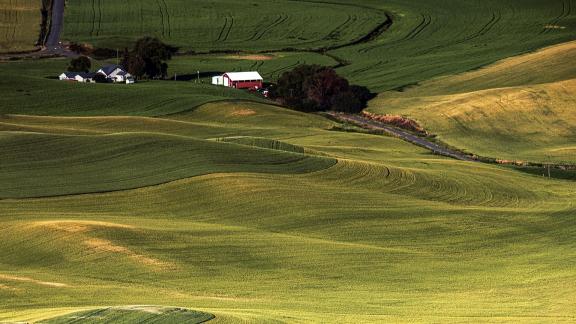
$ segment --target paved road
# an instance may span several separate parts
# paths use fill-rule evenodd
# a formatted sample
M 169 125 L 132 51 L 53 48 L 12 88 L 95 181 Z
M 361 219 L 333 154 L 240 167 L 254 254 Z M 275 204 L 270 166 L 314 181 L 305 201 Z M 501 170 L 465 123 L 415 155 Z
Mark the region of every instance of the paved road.
M 386 133 L 404 140 L 411 143 L 428 149 L 437 154 L 464 161 L 474 162 L 478 162 L 478 161 L 466 155 L 439 145 L 425 139 L 426 138 L 419 137 L 408 132 L 381 122 L 372 120 L 359 115 L 343 114 L 337 114 L 331 113 L 332 116 L 341 120 L 345 120 L 357 124 L 363 124 L 368 125 L 372 128 L 384 131 Z
M 53 0 L 53 4 L 51 21 L 50 32 L 48 36 L 47 40 L 45 44 L 45 48 L 42 52 L 42 54 L 47 55 L 57 55 L 61 56 L 70 57 L 77 56 L 77 54 L 71 51 L 64 47 L 60 42 L 60 38 L 64 20 L 65 0 Z
M 50 30 L 46 44 L 47 47 L 55 46 L 59 45 L 61 30 L 62 30 L 63 22 L 65 0 L 54 0 L 53 5 Z

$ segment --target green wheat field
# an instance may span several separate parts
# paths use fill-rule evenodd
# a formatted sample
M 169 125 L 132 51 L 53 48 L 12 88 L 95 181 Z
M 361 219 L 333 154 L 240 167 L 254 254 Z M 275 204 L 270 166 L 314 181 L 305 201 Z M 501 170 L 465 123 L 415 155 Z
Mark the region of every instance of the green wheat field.
M 127 85 L 68 83 L 55 79 L 69 64 L 69 58 L 0 60 L 0 322 L 77 323 L 573 323 L 576 317 L 576 177 L 549 177 L 503 165 L 459 161 L 438 155 L 397 138 L 374 133 L 317 115 L 298 112 L 243 91 L 212 86 L 204 73 L 197 82 L 196 73 L 257 70 L 271 83 L 286 71 L 303 64 L 334 66 L 339 74 L 379 95 L 368 104 L 368 112 L 406 116 L 416 121 L 440 141 L 470 153 L 505 160 L 576 165 L 576 0 L 335 0 L 327 1 L 139 0 L 75 0 L 66 2 L 62 40 L 122 50 L 142 36 L 153 35 L 180 49 L 169 65 L 169 75 L 181 81 L 156 80 Z M 0 53 L 33 50 L 41 25 L 41 0 L 0 0 Z M 115 62 L 93 60 L 95 66 Z

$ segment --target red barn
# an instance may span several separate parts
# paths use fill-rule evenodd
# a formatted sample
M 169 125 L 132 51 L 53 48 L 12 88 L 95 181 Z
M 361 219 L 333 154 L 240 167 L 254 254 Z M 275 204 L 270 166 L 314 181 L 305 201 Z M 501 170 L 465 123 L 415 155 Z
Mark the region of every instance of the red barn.
M 263 79 L 258 72 L 230 72 L 226 73 L 222 76 L 223 80 L 223 85 L 229 87 L 240 89 L 259 89 L 263 87 Z

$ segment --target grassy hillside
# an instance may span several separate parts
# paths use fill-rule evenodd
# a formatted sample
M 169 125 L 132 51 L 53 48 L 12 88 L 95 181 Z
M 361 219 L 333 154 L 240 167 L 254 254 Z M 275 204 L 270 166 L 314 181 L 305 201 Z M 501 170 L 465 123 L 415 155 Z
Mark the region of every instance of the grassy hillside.
M 55 324 L 76 323 L 81 318 L 83 323 L 99 323 L 106 322 L 113 323 L 142 323 L 142 322 L 159 324 L 164 323 L 183 323 L 192 324 L 203 323 L 212 319 L 212 315 L 200 312 L 190 311 L 185 309 L 164 307 L 143 306 L 107 308 L 80 312 L 66 315 L 50 320 L 42 321 L 42 323 L 51 324 Z
M 273 82 L 284 72 L 302 64 L 316 64 L 324 66 L 334 66 L 338 64 L 330 57 L 315 53 L 291 52 L 284 53 L 271 53 L 259 55 L 212 55 L 180 56 L 176 57 L 170 62 L 169 69 L 169 74 L 172 78 L 176 74 L 179 79 L 188 79 L 195 80 L 197 77 L 197 70 L 201 72 L 201 79 L 205 82 L 211 83 L 210 76 L 236 71 L 258 71 L 266 81 Z
M 576 14 L 576 0 L 554 0 L 550 1 L 528 0 L 465 0 L 431 1 L 427 0 L 405 1 L 391 1 L 363 0 L 361 4 L 388 10 L 394 14 L 395 24 L 386 32 L 372 42 L 331 52 L 352 62 L 349 66 L 342 68 L 340 72 L 350 77 L 354 81 L 368 86 L 377 91 L 391 90 L 442 75 L 454 74 L 477 68 L 502 59 L 565 41 L 575 40 Z M 337 2 L 350 2 L 344 0 Z
M 135 2 L 121 2 L 110 0 L 79 0 L 70 3 L 67 8 L 64 35 L 64 39 L 90 43 L 100 47 L 122 48 L 142 35 L 154 35 L 186 51 L 194 50 L 201 51 L 222 49 L 245 50 L 255 50 L 278 49 L 293 47 L 315 48 L 344 43 L 362 37 L 382 21 L 383 13 L 363 8 L 318 2 L 314 3 L 282 0 L 276 0 L 272 2 L 220 0 L 199 1 L 179 0 L 147 0 Z
M 257 97 L 243 91 L 190 82 L 158 81 L 141 82 L 134 85 L 112 84 L 85 84 L 64 82 L 57 80 L 57 76 L 65 71 L 69 61 L 65 59 L 54 59 L 50 60 L 0 63 L 4 76 L 0 81 L 0 89 L 3 94 L 0 98 L 0 115 L 15 114 L 65 116 L 100 116 L 104 115 L 113 116 L 156 116 L 167 115 L 189 110 L 207 102 L 226 100 L 262 100 Z M 95 69 L 105 63 L 93 62 Z
M 442 140 L 450 144 L 477 154 L 511 160 L 524 160 L 542 162 L 576 162 L 576 122 L 574 111 L 576 104 L 576 69 L 572 63 L 576 58 L 576 43 L 570 42 L 525 55 L 504 60 L 482 69 L 458 75 L 431 80 L 402 92 L 385 92 L 371 104 L 370 111 L 380 113 L 399 114 L 406 115 L 417 120 L 431 132 L 439 135 Z
M 206 85 L 208 73 L 229 70 L 260 70 L 270 81 L 286 70 L 304 62 L 331 65 L 347 62 L 338 72 L 381 93 L 369 108 L 373 112 L 409 115 L 448 143 L 482 154 L 511 159 L 574 161 L 575 49 L 573 42 L 518 57 L 508 57 L 574 39 L 576 0 L 413 0 L 361 0 L 240 2 L 228 0 L 144 0 L 140 1 L 76 0 L 67 2 L 65 38 L 99 46 L 124 47 L 141 35 L 153 34 L 186 50 L 241 50 L 274 52 L 177 56 L 169 65 L 184 81 L 203 71 L 203 83 L 180 81 L 151 81 L 130 85 L 78 84 L 54 80 L 69 64 L 65 59 L 0 63 L 0 294 L 0 322 L 193 322 L 226 323 L 523 322 L 573 322 L 576 318 L 575 182 L 493 165 L 452 160 L 391 137 L 349 131 L 320 116 L 284 109 L 245 92 Z M 390 29 L 354 43 L 385 20 L 386 11 L 395 21 Z M 349 44 L 323 55 L 303 50 Z M 277 51 L 288 47 L 300 48 L 293 52 Z
M 10 170 L 37 165 L 35 196 L 49 195 L 58 188 L 52 181 L 83 181 L 73 187 L 84 192 L 87 187 L 112 183 L 110 175 L 119 176 L 124 165 L 132 166 L 131 178 L 141 182 L 147 169 L 156 177 L 178 169 L 177 181 L 116 192 L 47 198 L 0 200 L 0 315 L 0 320 L 39 320 L 107 306 L 140 305 L 176 305 L 216 315 L 215 322 L 316 321 L 366 322 L 383 321 L 457 321 L 470 317 L 484 321 L 567 321 L 573 318 L 574 266 L 573 182 L 549 180 L 498 167 L 445 159 L 398 140 L 381 136 L 330 131 L 330 121 L 266 105 L 230 104 L 211 104 L 165 119 L 134 117 L 114 118 L 14 117 L 10 122 L 51 135 L 4 132 L 6 138 L 39 137 L 44 141 L 12 142 Z M 323 155 L 338 160 L 335 165 L 293 173 L 293 164 L 277 163 L 285 156 L 303 156 L 300 148 L 315 154 L 310 161 L 325 161 Z M 160 145 L 143 144 L 139 160 L 127 161 L 135 154 L 125 148 L 97 150 L 120 137 L 132 138 L 125 143 L 137 146 L 141 138 L 164 139 Z M 102 165 L 83 177 L 74 174 L 74 157 L 85 157 L 84 167 Z M 22 186 L 24 178 L 7 180 L 14 187 Z M 212 169 L 202 174 L 188 173 L 208 165 Z M 39 146 L 37 150 L 26 149 L 23 144 Z M 251 137 L 227 136 L 226 131 Z M 226 174 L 214 166 L 227 166 Z M 199 139 L 218 138 L 218 143 Z M 145 129 L 147 135 L 133 133 Z
M 33 50 L 39 38 L 42 20 L 41 11 L 42 4 L 41 0 L 0 0 L 0 54 L 6 52 L 16 52 Z
M 576 25 L 576 0 L 503 0 L 475 0 L 417 1 L 337 0 L 329 2 L 276 0 L 265 4 L 256 2 L 218 1 L 147 0 L 134 3 L 105 0 L 94 1 L 84 0 L 71 2 L 67 8 L 65 26 L 65 39 L 122 49 L 140 36 L 152 34 L 180 47 L 185 51 L 232 50 L 262 51 L 290 48 L 311 49 L 349 45 L 328 52 L 351 64 L 338 70 L 356 83 L 368 86 L 376 91 L 390 90 L 439 76 L 457 73 L 480 67 L 507 57 L 520 54 L 546 46 L 575 39 L 574 29 Z M 384 32 L 379 28 L 387 19 L 385 13 L 391 15 L 394 24 Z

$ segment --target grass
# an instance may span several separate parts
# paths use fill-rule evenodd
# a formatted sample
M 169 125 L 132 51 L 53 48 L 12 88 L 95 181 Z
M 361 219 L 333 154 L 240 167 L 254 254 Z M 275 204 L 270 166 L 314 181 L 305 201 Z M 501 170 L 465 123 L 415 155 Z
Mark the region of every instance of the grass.
M 39 37 L 40 33 L 42 19 L 41 14 L 41 10 L 42 4 L 40 0 L 0 0 L 0 53 L 29 51 L 34 49 Z
M 543 1 L 536 0 L 522 1 L 515 0 L 465 1 L 452 0 L 439 3 L 426 0 L 410 1 L 388 1 L 384 3 L 373 0 L 364 0 L 361 4 L 393 12 L 395 24 L 386 32 L 370 43 L 340 49 L 330 52 L 353 63 L 339 71 L 355 82 L 369 87 L 378 92 L 400 88 L 439 76 L 454 74 L 475 69 L 508 57 L 532 51 L 547 46 L 575 39 L 573 31 L 576 23 L 575 13 L 571 10 L 576 4 L 573 0 L 563 0 Z
M 482 69 L 458 75 L 431 80 L 401 92 L 385 92 L 369 105 L 372 112 L 406 115 L 416 120 L 432 133 L 438 134 L 440 139 L 449 144 L 476 154 L 508 160 L 539 162 L 576 163 L 576 148 L 572 144 L 576 138 L 576 121 L 573 114 L 576 71 L 572 63 L 576 57 L 576 43 L 570 42 L 529 54 L 504 60 Z
M 205 105 L 193 111 L 164 118 L 123 117 L 120 121 L 110 117 L 15 117 L 13 123 L 44 130 L 43 134 L 9 133 L 3 136 L 33 136 L 45 139 L 35 151 L 18 145 L 8 150 L 13 160 L 9 170 L 32 167 L 21 155 L 41 157 L 40 165 L 53 161 L 55 165 L 29 178 L 36 179 L 35 196 L 47 195 L 57 189 L 50 181 L 83 181 L 70 187 L 86 192 L 86 186 L 108 184 L 108 174 L 120 175 L 124 164 L 129 163 L 131 174 L 143 187 L 113 192 L 46 198 L 0 200 L 1 227 L 0 266 L 0 320 L 44 319 L 73 312 L 127 305 L 176 305 L 216 315 L 215 322 L 291 322 L 458 321 L 471 318 L 489 322 L 513 321 L 536 322 L 544 320 L 569 321 L 573 318 L 574 267 L 573 182 L 548 179 L 501 167 L 454 161 L 433 155 L 397 139 L 374 135 L 330 131 L 331 121 L 272 106 L 228 103 Z M 293 173 L 290 164 L 276 163 L 270 156 L 302 156 L 301 149 L 338 160 L 335 165 Z M 140 147 L 141 153 L 118 148 L 118 158 L 142 154 L 136 168 L 133 161 L 124 163 L 97 147 L 110 148 L 110 139 L 128 137 L 128 144 L 138 146 L 140 138 L 164 138 L 174 143 Z M 158 176 L 180 164 L 183 172 L 175 181 L 146 187 L 142 171 L 151 170 Z M 109 163 L 98 171 L 75 175 L 73 157 L 84 156 L 79 171 Z M 184 174 L 208 166 L 211 171 L 194 176 Z M 226 137 L 237 144 L 206 141 Z M 23 180 L 13 179 L 2 181 L 17 187 Z M 226 164 L 228 170 L 225 174 L 213 167 Z M 198 145 L 203 149 L 188 156 L 187 152 Z M 246 137 L 230 137 L 224 130 Z M 85 149 L 96 158 L 80 155 Z M 265 172 L 270 166 L 280 172 Z
M 358 38 L 367 33 L 380 22 L 382 14 L 368 9 L 319 2 L 314 3 L 280 0 L 264 3 L 255 1 L 241 2 L 229 0 L 220 1 L 154 0 L 147 0 L 136 3 L 105 1 L 78 0 L 69 4 L 66 13 L 64 39 L 90 43 L 101 47 L 122 48 L 142 35 L 155 35 L 185 51 L 234 50 L 257 50 L 280 49 L 295 47 L 315 48 L 340 44 Z
M 177 56 L 170 62 L 169 69 L 169 75 L 173 76 L 177 74 L 178 79 L 187 79 L 196 80 L 198 70 L 202 73 L 201 78 L 205 83 L 211 83 L 211 76 L 226 72 L 243 71 L 258 71 L 267 82 L 275 81 L 282 73 L 302 64 L 316 64 L 324 66 L 334 66 L 338 64 L 331 58 L 317 53 L 289 52 L 284 53 L 271 53 L 263 55 L 220 55 Z
M 458 73 L 481 67 L 507 57 L 532 51 L 547 46 L 575 39 L 573 31 L 576 21 L 574 0 L 530 1 L 513 0 L 467 1 L 450 0 L 432 3 L 428 0 L 407 1 L 337 0 L 329 2 L 276 0 L 266 3 L 227 1 L 203 1 L 201 5 L 185 0 L 145 1 L 131 4 L 122 2 L 81 0 L 70 3 L 66 11 L 65 39 L 114 48 L 124 48 L 140 36 L 152 34 L 187 51 L 191 50 L 202 51 L 218 50 L 277 51 L 288 48 L 307 50 L 350 45 L 327 52 L 350 63 L 338 71 L 356 83 L 367 86 L 378 92 L 394 89 L 439 76 Z M 353 43 L 367 35 L 386 20 L 385 12 L 393 17 L 393 25 L 384 33 L 375 35 L 367 42 Z
M 110 323 L 134 323 L 138 322 L 157 323 L 187 323 L 191 324 L 202 323 L 213 319 L 212 315 L 200 312 L 197 312 L 179 308 L 140 306 L 131 307 L 109 308 L 86 311 L 70 314 L 50 320 L 42 321 L 42 323 L 52 324 L 71 323 L 76 323 L 80 318 L 83 323 L 102 323 L 102 321 Z
M 0 99 L 0 115 L 13 114 L 62 116 L 159 116 L 172 114 L 193 109 L 198 106 L 208 102 L 227 100 L 242 100 L 265 101 L 255 96 L 243 91 L 203 84 L 195 84 L 191 82 L 157 81 L 141 82 L 135 85 L 87 84 L 62 82 L 56 79 L 66 68 L 68 61 L 63 59 L 13 62 L 0 64 L 6 75 L 0 82 L 3 95 Z M 94 62 L 96 68 L 100 62 Z
M 576 264 L 574 185 L 570 171 L 547 179 L 535 171 L 451 160 L 391 137 L 343 131 L 326 119 L 277 107 L 244 92 L 188 82 L 154 81 L 128 86 L 66 83 L 50 79 L 66 69 L 66 59 L 2 63 L 0 88 L 0 321 L 68 321 L 70 317 L 96 313 L 118 321 L 181 320 L 147 313 L 132 305 L 156 305 L 167 317 L 175 307 L 193 310 L 176 316 L 215 316 L 213 323 L 261 322 L 573 322 L 575 318 Z M 573 48 L 567 45 L 503 61 L 484 69 L 458 74 L 517 54 L 573 39 L 574 1 L 422 1 L 333 0 L 329 3 L 294 1 L 252 2 L 174 0 L 130 2 L 80 0 L 67 3 L 65 38 L 111 47 L 126 46 L 139 36 L 152 33 L 186 50 L 239 49 L 274 51 L 268 54 L 222 54 L 177 57 L 170 71 L 181 75 L 224 70 L 259 69 L 269 78 L 302 62 L 334 64 L 333 59 L 316 53 L 276 51 L 289 46 L 302 49 L 345 44 L 373 29 L 388 10 L 394 17 L 392 28 L 370 42 L 328 51 L 351 63 L 338 72 L 379 92 L 421 82 L 419 86 L 384 93 L 369 107 L 372 111 L 411 115 L 450 144 L 498 157 L 535 158 L 551 154 L 550 146 L 568 153 L 553 158 L 570 160 L 572 136 Z

